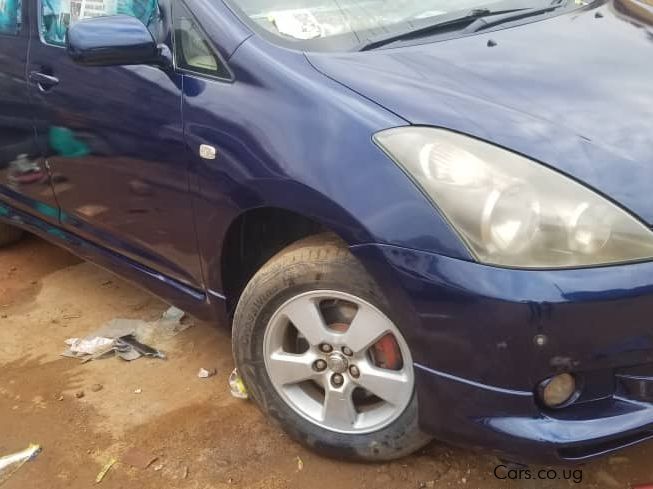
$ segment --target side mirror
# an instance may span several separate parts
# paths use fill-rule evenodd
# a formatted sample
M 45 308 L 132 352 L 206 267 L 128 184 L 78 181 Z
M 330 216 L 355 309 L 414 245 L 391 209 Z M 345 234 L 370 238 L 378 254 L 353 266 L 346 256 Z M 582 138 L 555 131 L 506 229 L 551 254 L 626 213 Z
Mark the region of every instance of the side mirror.
M 108 66 L 145 64 L 167 66 L 171 65 L 169 51 L 166 46 L 158 46 L 151 33 L 141 21 L 133 17 L 125 15 L 115 15 L 81 20 L 75 23 L 69 28 L 67 36 L 67 51 L 69 55 L 76 63 L 86 66 Z

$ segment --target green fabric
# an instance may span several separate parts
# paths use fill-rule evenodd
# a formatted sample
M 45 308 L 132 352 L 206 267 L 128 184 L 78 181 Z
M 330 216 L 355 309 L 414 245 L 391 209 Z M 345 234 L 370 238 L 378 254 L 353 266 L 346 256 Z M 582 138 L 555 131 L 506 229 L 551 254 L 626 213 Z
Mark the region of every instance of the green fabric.
M 81 157 L 90 154 L 90 149 L 85 143 L 77 139 L 72 131 L 66 128 L 53 126 L 49 131 L 49 143 L 51 148 L 56 151 L 57 154 L 68 157 Z

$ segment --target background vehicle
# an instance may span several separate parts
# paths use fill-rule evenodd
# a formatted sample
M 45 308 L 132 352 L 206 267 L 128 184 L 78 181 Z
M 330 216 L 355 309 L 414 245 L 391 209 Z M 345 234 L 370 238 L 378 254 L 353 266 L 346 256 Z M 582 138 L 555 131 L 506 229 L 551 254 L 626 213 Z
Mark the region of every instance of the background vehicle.
M 652 39 L 648 25 L 605 4 L 558 1 L 433 2 L 308 2 L 300 10 L 283 2 L 178 0 L 121 2 L 4 0 L 0 20 L 0 218 L 0 245 L 19 237 L 13 226 L 34 232 L 132 280 L 200 318 L 233 325 L 234 357 L 255 402 L 297 440 L 329 455 L 367 460 L 389 460 L 412 452 L 434 437 L 499 450 L 516 458 L 575 461 L 593 457 L 648 438 L 653 420 L 650 326 L 653 258 L 653 202 L 648 195 L 653 169 L 650 163 L 651 67 L 641 64 Z

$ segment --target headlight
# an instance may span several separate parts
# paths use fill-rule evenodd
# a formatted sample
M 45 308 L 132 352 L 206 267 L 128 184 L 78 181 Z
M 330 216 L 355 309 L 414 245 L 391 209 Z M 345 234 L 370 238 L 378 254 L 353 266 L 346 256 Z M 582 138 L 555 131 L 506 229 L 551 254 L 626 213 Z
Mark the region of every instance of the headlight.
M 653 232 L 625 211 L 579 183 L 543 165 L 506 150 L 479 140 L 446 130 L 423 127 L 404 127 L 384 131 L 375 135 L 375 141 L 391 158 L 397 162 L 441 211 L 461 236 L 477 259 L 482 263 L 521 268 L 563 268 L 626 262 L 653 258 Z

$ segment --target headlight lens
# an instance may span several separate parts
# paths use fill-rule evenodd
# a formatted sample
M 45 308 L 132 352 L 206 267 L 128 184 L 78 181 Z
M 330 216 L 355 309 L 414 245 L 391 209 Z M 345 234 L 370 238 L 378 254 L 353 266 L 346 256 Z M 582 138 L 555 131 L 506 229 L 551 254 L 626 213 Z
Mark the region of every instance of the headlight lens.
M 459 233 L 477 259 L 483 263 L 520 268 L 563 268 L 626 262 L 653 258 L 653 232 L 625 211 L 579 183 L 545 166 L 514 153 L 482 141 L 446 130 L 424 127 L 405 127 L 387 130 L 375 135 L 375 142 L 400 165 L 441 211 Z

